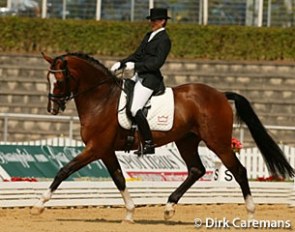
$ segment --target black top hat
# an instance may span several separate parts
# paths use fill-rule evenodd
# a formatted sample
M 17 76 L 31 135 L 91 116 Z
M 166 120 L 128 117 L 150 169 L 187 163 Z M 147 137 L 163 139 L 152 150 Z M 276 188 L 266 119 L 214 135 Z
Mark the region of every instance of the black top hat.
M 167 9 L 163 8 L 154 8 L 150 9 L 150 15 L 145 18 L 148 19 L 153 20 L 160 19 L 170 19 L 170 18 L 167 14 Z

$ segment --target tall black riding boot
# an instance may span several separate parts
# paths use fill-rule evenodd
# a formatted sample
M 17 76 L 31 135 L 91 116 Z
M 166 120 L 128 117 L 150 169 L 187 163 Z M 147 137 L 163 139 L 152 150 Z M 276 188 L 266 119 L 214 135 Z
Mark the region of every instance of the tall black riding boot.
M 155 145 L 153 144 L 153 140 L 151 131 L 148 123 L 146 118 L 143 113 L 142 110 L 139 110 L 136 114 L 134 118 L 137 125 L 140 133 L 144 140 L 143 149 L 141 150 L 136 151 L 135 154 L 141 155 L 142 154 L 154 154 L 155 152 Z

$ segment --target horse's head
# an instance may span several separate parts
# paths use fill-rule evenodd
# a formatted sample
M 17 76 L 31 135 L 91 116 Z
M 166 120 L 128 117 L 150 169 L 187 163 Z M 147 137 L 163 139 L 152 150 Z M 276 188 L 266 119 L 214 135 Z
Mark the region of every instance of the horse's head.
M 64 56 L 60 56 L 55 58 L 54 59 L 42 53 L 44 59 L 51 64 L 47 76 L 49 86 L 48 103 L 47 109 L 50 114 L 57 115 L 60 110 L 64 111 L 66 106 L 66 102 L 71 99 L 71 92 L 70 81 L 71 77 L 67 65 L 67 61 Z
M 42 53 L 43 57 L 50 65 L 50 67 L 47 75 L 47 79 L 49 84 L 48 105 L 48 112 L 54 115 L 58 114 L 60 110 L 64 111 L 66 106 L 66 102 L 74 98 L 82 98 L 86 96 L 87 99 L 79 102 L 89 101 L 89 98 L 93 97 L 93 94 L 99 94 L 105 90 L 109 90 L 111 93 L 114 88 L 121 89 L 122 80 L 120 80 L 111 73 L 105 66 L 95 59 L 84 53 L 70 53 L 52 58 Z M 101 96 L 104 100 L 106 98 L 106 94 Z

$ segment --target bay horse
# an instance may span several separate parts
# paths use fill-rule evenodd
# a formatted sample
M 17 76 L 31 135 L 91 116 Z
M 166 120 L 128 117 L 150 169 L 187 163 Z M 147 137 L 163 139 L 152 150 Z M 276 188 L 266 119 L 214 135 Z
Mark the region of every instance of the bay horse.
M 256 143 L 262 154 L 271 174 L 278 176 L 294 176 L 295 172 L 286 159 L 282 151 L 266 131 L 247 99 L 241 95 L 233 92 L 221 92 L 207 85 L 199 83 L 188 83 L 172 88 L 175 101 L 174 123 L 171 130 L 166 132 L 158 131 L 151 131 L 156 145 L 161 146 L 174 141 L 188 169 L 188 176 L 183 182 L 169 197 L 164 212 L 165 219 L 171 218 L 175 212 L 174 207 L 185 193 L 206 171 L 198 153 L 198 145 L 202 141 L 218 156 L 227 169 L 231 172 L 241 188 L 249 218 L 253 218 L 255 207 L 247 178 L 247 172 L 231 148 L 231 143 L 234 115 L 229 100 L 235 101 L 236 113 L 248 127 Z M 129 193 L 115 151 L 124 150 L 125 140 L 129 131 L 119 126 L 117 115 L 119 97 L 122 90 L 122 79 L 117 77 L 98 61 L 86 54 L 80 53 L 69 53 L 52 58 L 42 53 L 43 57 L 50 65 L 47 78 L 49 85 L 48 104 L 47 108 L 49 113 L 56 115 L 61 111 L 65 110 L 67 101 L 74 99 L 81 125 L 81 137 L 85 145 L 85 149 L 65 166 L 59 170 L 48 190 L 43 194 L 31 210 L 32 214 L 40 214 L 44 209 L 44 203 L 50 200 L 53 193 L 63 181 L 73 173 L 95 160 L 101 159 L 107 168 L 124 201 L 126 209 L 125 221 L 132 222 L 135 206 Z M 141 138 L 136 133 L 135 137 L 134 150 L 138 147 Z

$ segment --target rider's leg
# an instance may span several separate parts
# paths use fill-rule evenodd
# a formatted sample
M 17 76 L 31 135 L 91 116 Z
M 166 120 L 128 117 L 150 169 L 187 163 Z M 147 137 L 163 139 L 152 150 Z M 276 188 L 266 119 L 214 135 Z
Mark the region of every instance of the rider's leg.
M 140 153 L 145 154 L 154 154 L 154 146 L 153 142 L 152 135 L 148 122 L 142 111 L 142 109 L 151 96 L 153 92 L 154 91 L 142 85 L 140 81 L 137 81 L 134 88 L 133 99 L 131 109 L 131 113 L 138 127 L 140 133 L 144 140 L 144 147 L 142 152 Z
M 143 148 L 144 149 L 136 151 L 135 154 L 141 155 L 142 154 L 154 154 L 155 152 L 153 140 L 151 131 L 149 125 L 145 116 L 142 111 L 143 110 L 138 110 L 134 118 L 137 125 L 138 125 L 138 129 L 140 133 L 140 134 L 143 138 L 144 141 Z

